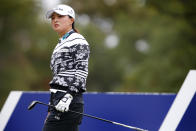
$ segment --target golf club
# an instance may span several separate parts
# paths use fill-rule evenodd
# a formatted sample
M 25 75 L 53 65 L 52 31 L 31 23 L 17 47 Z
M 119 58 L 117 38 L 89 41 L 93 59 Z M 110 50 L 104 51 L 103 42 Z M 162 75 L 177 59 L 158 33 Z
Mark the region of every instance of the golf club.
M 75 113 L 88 117 L 96 119 L 107 122 L 117 125 L 125 127 L 138 131 L 149 131 L 147 130 L 136 127 L 131 126 L 116 122 L 101 118 L 87 114 L 83 113 L 70 110 L 68 111 L 74 113 Z M 52 105 L 51 105 L 38 101 L 32 101 L 30 105 L 28 106 L 28 110 L 30 110 L 35 107 L 36 104 L 40 104 L 54 108 L 56 107 Z

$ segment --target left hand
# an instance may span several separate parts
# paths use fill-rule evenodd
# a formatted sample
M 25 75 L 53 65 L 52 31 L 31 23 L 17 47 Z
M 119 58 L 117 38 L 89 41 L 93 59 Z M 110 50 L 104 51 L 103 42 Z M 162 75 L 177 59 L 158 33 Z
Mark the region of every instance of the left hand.
M 67 93 L 59 102 L 55 107 L 56 109 L 57 110 L 61 112 L 67 112 L 69 110 L 69 106 L 72 100 L 73 100 L 73 96 L 72 95 Z

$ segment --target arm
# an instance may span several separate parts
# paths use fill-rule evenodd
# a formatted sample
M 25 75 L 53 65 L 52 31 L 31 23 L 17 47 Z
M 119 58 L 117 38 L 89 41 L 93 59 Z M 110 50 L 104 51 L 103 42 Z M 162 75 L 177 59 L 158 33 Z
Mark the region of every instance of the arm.
M 74 50 L 73 55 L 75 68 L 76 70 L 74 78 L 71 84 L 70 85 L 69 90 L 72 92 L 77 92 L 75 93 L 82 92 L 86 91 L 86 81 L 88 74 L 88 61 L 90 52 L 89 48 L 90 47 L 86 44 L 83 45 L 79 44 L 75 46 L 74 45 L 73 50 Z

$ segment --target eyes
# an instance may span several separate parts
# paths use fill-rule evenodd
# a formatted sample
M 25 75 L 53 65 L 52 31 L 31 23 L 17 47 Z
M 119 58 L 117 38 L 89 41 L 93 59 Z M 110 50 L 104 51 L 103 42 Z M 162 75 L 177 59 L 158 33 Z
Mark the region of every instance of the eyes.
M 54 13 L 51 17 L 51 20 L 54 20 L 56 18 L 60 18 L 65 17 L 63 15 L 55 14 Z

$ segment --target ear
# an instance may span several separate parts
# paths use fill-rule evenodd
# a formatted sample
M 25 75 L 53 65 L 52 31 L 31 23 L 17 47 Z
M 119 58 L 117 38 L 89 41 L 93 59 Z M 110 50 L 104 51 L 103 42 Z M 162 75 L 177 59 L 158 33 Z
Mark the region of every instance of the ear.
M 73 25 L 74 20 L 75 19 L 71 18 L 71 22 Z

